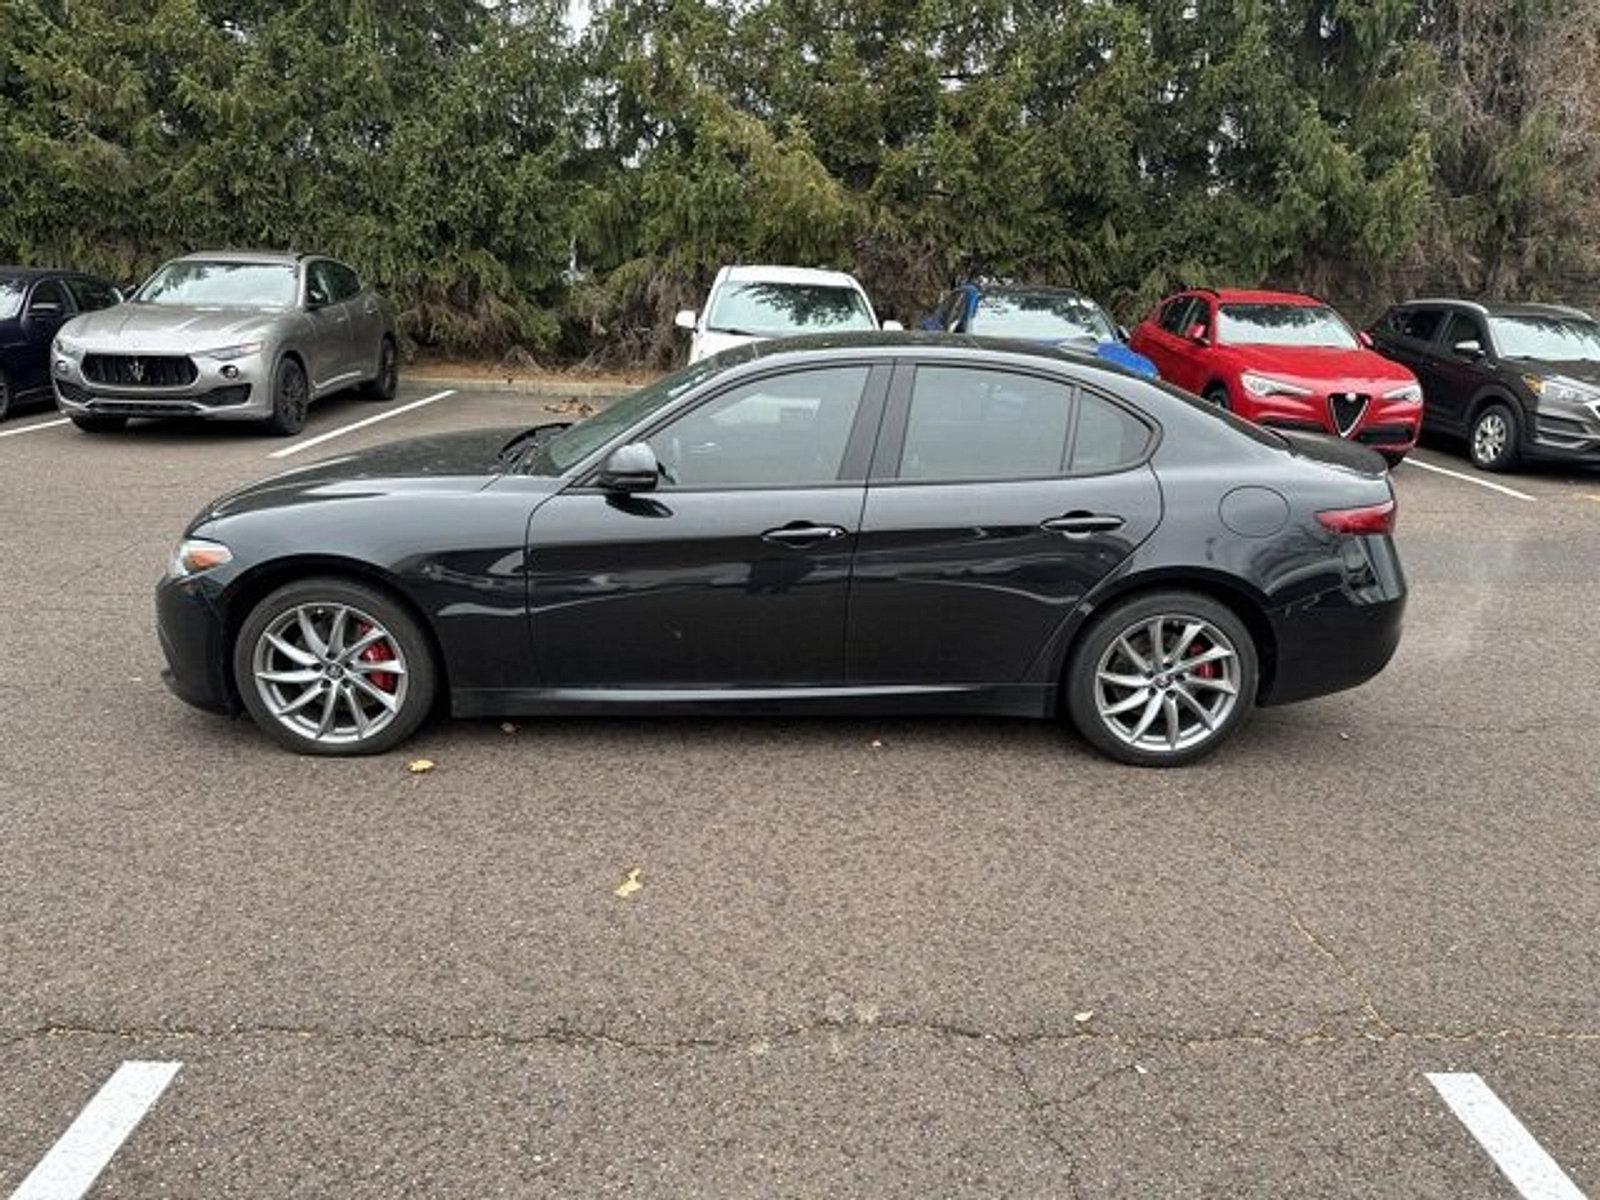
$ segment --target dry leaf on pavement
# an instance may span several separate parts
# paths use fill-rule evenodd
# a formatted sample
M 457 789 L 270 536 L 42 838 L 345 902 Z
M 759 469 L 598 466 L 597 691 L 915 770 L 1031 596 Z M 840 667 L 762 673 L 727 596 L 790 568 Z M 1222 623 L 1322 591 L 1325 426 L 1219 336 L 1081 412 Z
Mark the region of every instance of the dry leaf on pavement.
M 430 772 L 435 769 L 436 763 L 430 759 L 420 758 L 408 762 L 407 769 L 410 774 L 422 774 Z
M 641 875 L 641 869 L 636 867 L 629 870 L 624 880 L 614 890 L 614 894 L 620 898 L 627 898 L 642 888 Z

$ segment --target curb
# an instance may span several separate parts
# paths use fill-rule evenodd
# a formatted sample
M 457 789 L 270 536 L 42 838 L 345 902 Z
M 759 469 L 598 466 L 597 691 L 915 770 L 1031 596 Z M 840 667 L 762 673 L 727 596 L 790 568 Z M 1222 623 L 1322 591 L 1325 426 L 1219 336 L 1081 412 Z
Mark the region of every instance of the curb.
M 579 398 L 596 399 L 612 399 L 626 394 L 638 385 L 581 381 L 499 379 L 491 377 L 458 377 L 428 374 L 409 374 L 402 371 L 401 380 L 430 387 L 438 387 L 470 392 L 513 392 L 540 398 L 559 399 Z

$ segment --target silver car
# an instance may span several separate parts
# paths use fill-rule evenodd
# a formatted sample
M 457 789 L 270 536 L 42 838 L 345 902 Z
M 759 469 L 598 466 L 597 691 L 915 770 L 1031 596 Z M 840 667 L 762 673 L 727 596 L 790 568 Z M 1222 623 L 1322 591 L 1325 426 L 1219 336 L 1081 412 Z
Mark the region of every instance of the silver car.
M 73 318 L 60 329 L 52 347 L 51 372 L 58 404 L 79 428 L 93 433 L 121 428 L 130 417 L 186 417 L 225 421 L 257 421 L 281 436 L 301 430 L 311 400 L 356 386 L 374 399 L 392 399 L 398 374 L 397 342 L 387 308 L 348 266 L 324 257 L 286 253 L 196 253 L 166 263 L 122 305 Z

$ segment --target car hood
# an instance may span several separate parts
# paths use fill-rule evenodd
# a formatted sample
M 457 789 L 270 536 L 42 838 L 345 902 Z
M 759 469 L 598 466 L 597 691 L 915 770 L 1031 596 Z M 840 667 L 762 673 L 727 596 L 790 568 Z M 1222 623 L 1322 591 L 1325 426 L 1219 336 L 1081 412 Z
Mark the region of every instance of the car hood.
M 264 310 L 226 309 L 127 303 L 75 317 L 63 327 L 62 335 L 83 342 L 89 349 L 191 352 L 198 350 L 217 349 L 268 336 L 296 314 L 285 310 Z
M 523 430 L 518 427 L 496 427 L 440 434 L 397 441 L 329 458 L 271 476 L 226 494 L 209 505 L 195 523 L 244 512 L 327 499 L 408 492 L 478 491 L 502 475 L 498 453 Z
M 1504 360 L 1507 364 L 1525 374 L 1546 377 L 1563 377 L 1594 386 L 1600 386 L 1600 361 L 1590 360 L 1539 360 L 1518 358 Z
M 1349 349 L 1294 346 L 1226 345 L 1240 369 L 1257 371 L 1290 382 L 1305 382 L 1341 390 L 1360 391 L 1374 390 L 1381 385 L 1399 386 L 1416 380 L 1409 369 L 1367 348 Z

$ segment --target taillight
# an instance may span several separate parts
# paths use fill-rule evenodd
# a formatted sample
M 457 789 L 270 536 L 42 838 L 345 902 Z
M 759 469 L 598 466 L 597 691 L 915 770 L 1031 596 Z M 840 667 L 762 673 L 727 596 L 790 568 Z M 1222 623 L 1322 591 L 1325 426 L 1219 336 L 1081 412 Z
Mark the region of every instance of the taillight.
M 1322 510 L 1316 513 L 1318 521 L 1326 528 L 1336 533 L 1355 535 L 1384 535 L 1393 533 L 1396 519 L 1396 506 L 1393 499 L 1379 504 L 1347 509 Z

